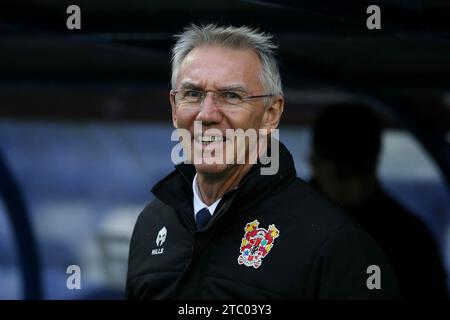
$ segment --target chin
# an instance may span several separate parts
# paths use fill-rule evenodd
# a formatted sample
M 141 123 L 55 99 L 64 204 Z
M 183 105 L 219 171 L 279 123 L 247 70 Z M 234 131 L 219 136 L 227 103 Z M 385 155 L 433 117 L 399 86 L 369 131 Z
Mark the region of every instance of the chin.
M 227 171 L 227 170 L 230 166 L 231 165 L 221 164 L 209 164 L 203 163 L 201 164 L 196 164 L 194 165 L 196 170 L 198 174 L 207 175 L 220 175 Z

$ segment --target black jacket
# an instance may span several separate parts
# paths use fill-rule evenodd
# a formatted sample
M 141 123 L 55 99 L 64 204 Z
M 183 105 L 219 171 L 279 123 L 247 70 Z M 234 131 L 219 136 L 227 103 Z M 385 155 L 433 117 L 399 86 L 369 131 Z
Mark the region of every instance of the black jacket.
M 130 246 L 126 292 L 127 298 L 142 299 L 348 299 L 398 298 L 398 290 L 393 273 L 381 249 L 364 230 L 345 214 L 336 209 L 317 194 L 315 190 L 297 177 L 291 155 L 280 142 L 280 166 L 277 174 L 270 176 L 260 175 L 260 165 L 254 165 L 236 189 L 225 194 L 204 231 L 196 231 L 193 208 L 192 180 L 196 171 L 192 165 L 177 165 L 175 171 L 159 182 L 152 190 L 156 198 L 141 213 L 136 223 Z M 380 268 L 381 289 L 368 289 L 367 282 L 373 283 L 372 270 L 368 275 L 367 268 L 371 265 L 376 265 Z M 256 220 L 260 225 L 249 225 Z

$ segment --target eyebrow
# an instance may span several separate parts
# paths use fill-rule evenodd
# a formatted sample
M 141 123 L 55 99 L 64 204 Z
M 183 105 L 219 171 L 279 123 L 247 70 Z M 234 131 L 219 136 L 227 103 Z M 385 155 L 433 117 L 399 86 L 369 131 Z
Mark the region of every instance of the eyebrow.
M 182 84 L 181 82 L 180 88 L 183 89 L 192 89 L 201 90 L 200 86 L 190 82 L 183 82 Z
M 247 92 L 246 88 L 245 88 L 242 86 L 237 84 L 235 85 L 223 86 L 218 88 L 217 91 L 234 91 Z M 181 89 L 188 89 L 203 90 L 199 85 L 191 82 L 182 82 L 180 86 Z
M 243 87 L 239 85 L 229 85 L 231 86 L 226 86 L 218 88 L 218 91 L 234 91 L 247 92 L 246 88 Z

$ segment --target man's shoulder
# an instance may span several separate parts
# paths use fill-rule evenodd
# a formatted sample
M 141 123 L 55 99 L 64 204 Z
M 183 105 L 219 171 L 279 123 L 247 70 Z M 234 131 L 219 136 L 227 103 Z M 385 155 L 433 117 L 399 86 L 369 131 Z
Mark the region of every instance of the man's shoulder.
M 291 219 L 295 221 L 309 222 L 310 223 L 327 228 L 335 229 L 339 229 L 343 227 L 351 227 L 360 228 L 359 224 L 347 213 L 333 204 L 324 197 L 314 188 L 300 178 L 296 178 L 286 189 L 279 193 L 278 197 L 284 205 L 282 206 Z
M 154 198 L 145 206 L 141 213 L 142 214 L 150 214 L 155 211 L 163 209 L 169 209 L 170 207 L 157 198 Z
M 305 261 L 312 261 L 311 274 L 311 287 L 318 291 L 318 298 L 325 299 L 362 299 L 391 298 L 399 296 L 395 278 L 383 251 L 370 235 L 347 213 L 327 200 L 317 191 L 304 181 L 297 177 L 288 187 L 281 191 L 271 199 L 270 209 L 275 208 L 277 226 L 283 234 L 286 243 L 297 243 L 297 252 L 303 252 L 292 258 L 295 263 L 305 263 Z M 367 275 L 367 268 L 372 265 L 378 266 L 383 270 L 384 280 L 384 290 L 379 292 L 368 291 L 366 285 Z M 310 253 L 310 260 L 305 260 L 306 252 Z
M 146 221 L 153 220 L 159 216 L 163 215 L 167 212 L 173 210 L 172 208 L 165 204 L 163 202 L 156 198 L 155 198 L 149 202 L 140 213 L 138 216 L 136 224 L 145 223 Z

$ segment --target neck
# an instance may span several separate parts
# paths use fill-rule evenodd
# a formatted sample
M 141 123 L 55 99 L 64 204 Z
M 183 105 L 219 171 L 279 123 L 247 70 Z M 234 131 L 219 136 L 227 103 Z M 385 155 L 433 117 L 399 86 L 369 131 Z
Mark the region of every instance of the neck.
M 250 169 L 252 165 L 250 164 L 245 164 L 239 166 L 234 170 L 228 173 L 218 175 L 214 175 L 201 173 L 197 173 L 197 180 L 198 186 L 202 200 L 208 206 L 212 204 L 220 198 L 227 192 L 235 188 L 240 182 L 245 175 Z

